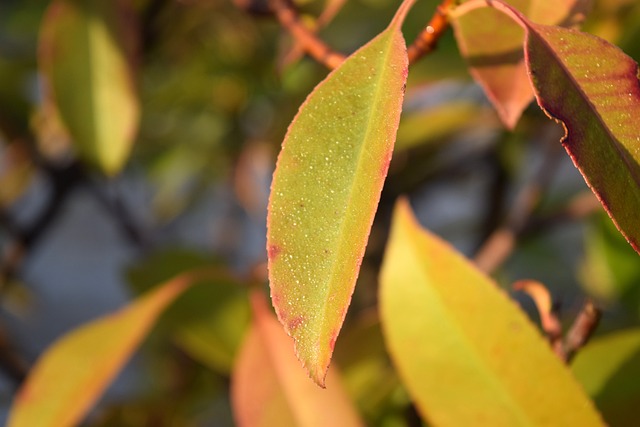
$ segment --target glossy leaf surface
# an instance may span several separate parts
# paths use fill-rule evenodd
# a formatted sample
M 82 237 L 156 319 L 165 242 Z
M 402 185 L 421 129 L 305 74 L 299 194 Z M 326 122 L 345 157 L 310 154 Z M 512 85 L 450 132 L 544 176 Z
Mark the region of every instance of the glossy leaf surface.
M 467 61 L 470 73 L 483 88 L 505 125 L 511 129 L 515 126 L 522 112 L 531 102 L 534 96 L 526 69 L 523 51 L 524 32 L 520 26 L 507 16 L 491 8 L 482 8 L 461 16 L 456 16 L 451 20 L 460 51 Z M 533 21 L 541 24 L 574 26 L 582 20 L 590 5 L 591 0 L 510 0 L 506 1 Z
M 314 89 L 302 106 L 288 129 L 274 175 L 269 204 L 267 246 L 272 300 L 279 319 L 295 342 L 296 353 L 314 381 L 323 385 L 336 339 L 347 311 L 394 146 L 408 69 L 406 49 L 400 26 L 413 0 L 406 0 L 387 29 L 351 56 Z
M 124 365 L 153 325 L 161 311 L 190 285 L 194 278 L 189 275 L 184 275 L 172 280 L 119 311 L 87 324 L 69 333 L 52 345 L 31 370 L 30 375 L 16 397 L 9 418 L 8 427 L 60 427 L 77 425 Z
M 609 425 L 614 426 L 636 425 L 637 421 L 638 408 L 640 404 L 640 351 L 640 329 L 637 328 L 614 333 L 593 339 L 578 353 L 572 365 L 572 369 L 576 377 L 582 384 L 586 391 L 594 400 L 598 408 Z
M 521 426 L 573 425 L 590 426 L 602 425 L 599 416 L 568 370 L 552 352 L 548 345 L 524 314 L 493 282 L 446 243 L 421 228 L 414 217 L 406 200 L 397 205 L 381 275 L 380 301 L 383 330 L 388 348 L 401 377 L 422 415 L 434 426 Z
M 291 339 L 284 332 L 270 311 L 266 301 L 262 294 L 257 293 L 252 297 L 254 318 L 253 325 L 246 338 L 239 355 L 232 377 L 232 400 L 234 415 L 237 425 L 241 427 L 269 426 L 300 427 L 343 426 L 347 427 L 363 425 L 340 383 L 337 373 L 333 369 L 327 373 L 327 390 L 321 389 L 311 382 L 291 351 Z
M 46 81 L 48 95 L 52 97 L 80 155 L 88 163 L 111 175 L 117 173 L 127 160 L 138 127 L 139 109 L 133 81 L 133 55 L 135 40 L 129 8 L 124 1 L 56 0 L 51 3 L 44 19 L 39 48 L 40 66 Z

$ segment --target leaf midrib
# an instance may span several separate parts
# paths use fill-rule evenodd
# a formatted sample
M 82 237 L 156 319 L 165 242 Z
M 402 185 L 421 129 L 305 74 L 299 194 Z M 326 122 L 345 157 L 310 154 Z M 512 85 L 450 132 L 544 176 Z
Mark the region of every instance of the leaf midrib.
M 339 247 L 332 259 L 330 273 L 327 287 L 321 310 L 322 316 L 313 336 L 319 341 L 322 334 L 322 330 L 328 317 L 329 307 L 329 295 L 336 284 L 335 278 L 338 261 L 342 256 L 345 247 L 344 242 L 348 230 L 345 231 L 347 220 L 355 191 L 354 184 L 358 175 L 362 168 L 366 151 L 366 143 L 371 133 L 372 128 L 376 122 L 373 119 L 374 113 L 377 108 L 378 101 L 384 92 L 380 84 L 389 71 L 385 64 L 387 64 L 392 53 L 392 47 L 396 34 L 399 30 L 397 27 L 393 26 L 388 28 L 369 44 L 370 47 L 377 39 L 387 36 L 386 51 L 385 55 L 378 61 L 378 69 L 382 70 L 378 74 L 374 84 L 376 90 L 371 98 L 374 102 L 370 102 L 367 114 L 367 126 L 360 147 L 355 171 L 351 178 L 346 206 L 346 210 L 347 214 L 343 216 L 340 222 L 338 235 Z M 358 273 L 356 271 L 356 281 Z
M 483 380 L 483 383 L 489 385 L 491 389 L 503 396 L 502 401 L 509 405 L 512 414 L 521 420 L 524 425 L 533 427 L 535 424 L 527 412 L 518 400 L 513 398 L 508 387 L 503 382 L 499 380 L 499 376 L 496 372 L 486 361 L 486 359 L 470 339 L 466 331 L 457 320 L 448 306 L 443 300 L 438 288 L 434 286 L 429 286 L 433 295 L 437 298 L 446 319 L 440 319 L 449 325 L 449 327 L 458 331 L 457 337 L 459 343 L 476 365 L 480 367 Z M 409 235 L 412 231 L 404 227 L 403 233 L 407 233 L 412 246 L 411 255 L 413 264 L 418 266 L 418 270 L 423 278 L 420 283 L 424 284 L 432 282 L 429 270 L 417 254 L 422 253 L 420 246 L 414 236 Z

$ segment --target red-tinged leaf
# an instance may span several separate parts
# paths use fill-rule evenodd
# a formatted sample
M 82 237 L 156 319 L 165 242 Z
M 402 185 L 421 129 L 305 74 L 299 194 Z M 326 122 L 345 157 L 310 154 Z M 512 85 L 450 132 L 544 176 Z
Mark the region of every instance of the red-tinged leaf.
M 387 29 L 347 59 L 314 89 L 302 106 L 290 126 L 284 141 L 273 180 L 269 204 L 267 243 L 272 300 L 278 317 L 288 334 L 294 338 L 296 353 L 314 381 L 323 386 L 335 342 L 347 311 L 384 181 L 387 173 L 398 126 L 408 68 L 406 48 L 400 29 L 403 19 L 414 0 L 405 0 Z
M 54 0 L 47 11 L 42 27 L 39 50 L 40 65 L 47 87 L 46 94 L 52 97 L 61 117 L 73 140 L 74 146 L 85 161 L 112 176 L 120 170 L 128 158 L 137 130 L 139 115 L 139 107 L 133 80 L 133 70 L 135 43 L 135 35 L 129 3 L 123 0 L 105 1 L 81 0 Z
M 8 426 L 13 427 L 61 427 L 77 425 L 117 374 L 146 335 L 162 311 L 193 282 L 200 279 L 200 273 L 181 275 L 142 297 L 120 311 L 89 323 L 67 334 L 51 346 L 32 369 L 28 378 L 17 395 L 10 412 Z
M 637 120 L 640 115 L 640 85 L 638 79 L 638 65 L 618 48 L 602 39 L 571 29 L 534 24 L 512 7 L 499 1 L 473 0 L 459 8 L 459 12 L 489 5 L 501 11 L 521 25 L 526 32 L 525 42 L 527 67 L 534 86 L 538 103 L 548 115 L 564 125 L 566 133 L 562 142 L 573 161 L 618 228 L 636 251 L 640 253 L 640 222 L 637 217 L 640 210 L 640 126 Z
M 431 425 L 442 427 L 451 426 L 602 426 L 600 417 L 580 387 L 522 311 L 483 273 L 446 243 L 421 228 L 406 201 L 400 201 L 395 210 L 391 233 L 382 268 L 380 295 L 381 320 L 387 347 L 402 379 L 420 412 Z
M 464 15 L 455 14 L 451 21 L 461 53 L 467 61 L 470 72 L 474 78 L 483 88 L 489 99 L 495 107 L 504 124 L 511 129 L 515 126 L 523 111 L 531 102 L 534 96 L 526 70 L 522 46 L 524 38 L 523 30 L 507 16 L 490 8 L 483 8 Z M 575 26 L 583 19 L 591 4 L 591 0 L 509 0 L 508 3 L 537 23 L 570 26 Z
M 337 373 L 333 369 L 326 374 L 327 390 L 322 390 L 311 382 L 291 351 L 291 339 L 285 334 L 275 318 L 270 312 L 263 294 L 255 293 L 252 299 L 254 315 L 253 325 L 245 340 L 232 375 L 232 403 L 235 420 L 239 427 L 273 426 L 286 427 L 337 426 L 346 427 L 363 425 L 342 387 Z

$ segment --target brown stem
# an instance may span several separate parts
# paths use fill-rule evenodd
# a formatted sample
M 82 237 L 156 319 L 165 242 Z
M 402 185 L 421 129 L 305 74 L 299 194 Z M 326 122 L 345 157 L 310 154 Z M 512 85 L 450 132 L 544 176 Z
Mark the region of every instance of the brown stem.
M 270 0 L 270 4 L 280 23 L 315 60 L 330 69 L 334 69 L 344 61 L 345 56 L 333 50 L 301 21 L 299 14 L 290 0 Z
M 601 316 L 601 312 L 595 305 L 592 300 L 588 299 L 584 304 L 581 310 L 578 314 L 574 322 L 566 334 L 564 341 L 564 351 L 563 358 L 567 363 L 571 361 L 577 351 L 587 343 L 598 325 Z
M 441 4 L 437 6 L 433 16 L 428 24 L 422 32 L 418 35 L 414 41 L 408 48 L 409 63 L 416 63 L 421 57 L 434 50 L 438 41 L 448 27 L 447 9 L 453 5 L 456 0 L 443 0 Z
M 558 147 L 554 144 L 548 145 L 543 165 L 529 183 L 522 188 L 510 210 L 506 222 L 491 234 L 478 250 L 474 258 L 476 265 L 482 270 L 489 273 L 493 272 L 506 260 L 513 250 L 517 240 L 525 228 L 535 208 L 538 204 L 543 191 L 549 183 L 558 164 Z

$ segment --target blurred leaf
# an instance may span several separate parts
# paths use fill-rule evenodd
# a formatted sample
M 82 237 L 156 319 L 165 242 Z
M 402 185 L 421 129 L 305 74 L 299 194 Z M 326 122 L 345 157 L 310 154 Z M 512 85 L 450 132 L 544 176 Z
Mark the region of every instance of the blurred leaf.
M 535 305 L 541 321 L 542 328 L 549 338 L 558 339 L 562 337 L 562 327 L 558 319 L 553 310 L 553 301 L 550 293 L 546 286 L 542 283 L 534 280 L 519 280 L 511 286 L 516 291 L 521 291 L 525 293 L 531 298 Z
M 235 419 L 239 427 L 270 426 L 286 427 L 333 426 L 349 427 L 363 425 L 342 387 L 337 373 L 332 369 L 326 376 L 327 387 L 324 391 L 311 382 L 291 351 L 291 342 L 269 310 L 264 296 L 257 292 L 252 297 L 254 319 L 253 326 L 245 339 L 232 376 L 232 401 Z
M 405 45 L 400 26 L 413 0 L 405 0 L 387 29 L 351 56 L 316 87 L 301 107 L 287 132 L 274 176 L 269 206 L 267 242 L 272 300 L 280 321 L 289 335 L 294 338 L 296 353 L 314 381 L 323 386 L 335 342 L 348 307 L 392 153 L 399 121 L 408 64 Z
M 342 380 L 346 389 L 357 405 L 360 412 L 366 417 L 367 425 L 380 425 L 380 420 L 394 409 L 393 394 L 401 385 L 394 371 L 386 351 L 378 317 L 375 312 L 366 312 L 342 332 L 339 344 L 334 354 L 335 361 L 340 370 Z
M 178 299 L 162 316 L 161 325 L 170 329 L 176 344 L 192 357 L 214 370 L 226 374 L 230 372 L 243 336 L 248 327 L 250 311 L 245 287 L 236 280 L 221 271 L 219 275 L 200 281 Z M 129 281 L 138 292 L 144 292 L 171 277 L 189 270 L 208 267 L 215 263 L 211 259 L 194 252 L 182 250 L 168 250 L 154 255 L 130 268 L 127 274 Z
M 498 125 L 497 121 L 488 116 L 487 109 L 468 101 L 454 101 L 433 107 L 404 115 L 398 130 L 396 150 L 413 148 L 419 145 L 425 145 L 440 142 L 444 138 L 453 134 L 478 126 L 488 127 Z
M 522 47 L 525 34 L 518 24 L 503 14 L 491 8 L 482 8 L 461 16 L 456 14 L 451 21 L 461 53 L 467 61 L 470 72 L 474 78 L 484 89 L 489 99 L 494 105 L 500 117 L 508 128 L 514 128 L 522 112 L 534 98 L 526 69 Z M 584 19 L 586 13 L 590 8 L 591 0 L 560 0 L 551 2 L 547 0 L 507 0 L 507 2 L 536 23 L 569 26 L 575 26 Z
M 388 348 L 402 378 L 421 413 L 432 425 L 447 426 L 602 425 L 597 413 L 567 369 L 554 354 L 525 315 L 493 282 L 447 244 L 420 227 L 405 200 L 396 206 L 390 239 L 382 268 L 380 296 L 382 326 Z
M 28 188 L 32 181 L 34 174 L 34 166 L 29 155 L 27 146 L 23 143 L 17 141 L 13 143 L 0 146 L 0 206 L 4 208 L 8 207 L 21 197 Z
M 585 287 L 591 294 L 609 304 L 620 303 L 636 316 L 640 315 L 640 263 L 637 253 L 632 249 L 607 216 L 603 213 L 593 217 L 587 230 L 585 246 L 585 257 L 580 270 L 580 277 Z
M 116 174 L 123 166 L 129 155 L 138 128 L 139 108 L 134 86 L 133 66 L 136 34 L 128 1 L 54 0 L 49 7 L 43 22 L 39 50 L 40 66 L 47 83 L 48 95 L 52 97 L 79 153 L 85 161 L 110 175 Z
M 594 398 L 596 405 L 602 413 L 605 420 L 609 425 L 619 427 L 630 426 L 636 426 L 638 421 L 638 408 L 640 404 L 640 342 L 640 328 L 613 333 L 591 340 L 577 355 L 572 365 L 572 369 L 576 377 L 582 384 L 588 394 Z
M 39 359 L 14 401 L 8 421 L 9 427 L 38 427 L 43 426 L 60 427 L 77 425 L 121 369 L 154 324 L 159 314 L 199 276 L 192 274 L 185 274 L 165 283 L 157 289 L 146 294 L 119 311 L 84 325 L 67 334 L 52 345 Z

